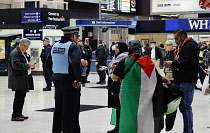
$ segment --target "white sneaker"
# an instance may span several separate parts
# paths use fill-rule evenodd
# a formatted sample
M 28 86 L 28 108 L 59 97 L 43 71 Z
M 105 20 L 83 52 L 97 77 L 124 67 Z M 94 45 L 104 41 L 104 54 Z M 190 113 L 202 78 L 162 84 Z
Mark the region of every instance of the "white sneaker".
M 210 125 L 207 125 L 207 128 L 210 128 Z

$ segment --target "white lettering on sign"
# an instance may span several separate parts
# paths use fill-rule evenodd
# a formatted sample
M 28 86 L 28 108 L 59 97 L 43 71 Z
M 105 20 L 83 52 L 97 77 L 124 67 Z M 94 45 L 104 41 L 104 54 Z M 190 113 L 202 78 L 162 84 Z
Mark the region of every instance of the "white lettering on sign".
M 54 13 L 48 12 L 48 15 L 51 16 L 59 16 L 59 13 Z
M 65 18 L 58 18 L 52 17 L 48 17 L 48 20 L 51 21 L 65 21 Z
M 197 29 L 195 30 L 200 29 L 210 29 L 210 21 L 208 20 L 189 20 L 189 22 L 191 30 L 193 29 Z

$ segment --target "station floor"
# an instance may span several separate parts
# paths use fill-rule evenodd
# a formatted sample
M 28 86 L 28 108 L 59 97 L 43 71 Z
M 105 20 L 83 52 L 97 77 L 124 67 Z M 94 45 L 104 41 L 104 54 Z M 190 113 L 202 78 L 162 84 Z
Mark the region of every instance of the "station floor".
M 0 76 L 0 133 L 51 133 L 53 113 L 51 108 L 55 107 L 54 106 L 54 88 L 52 88 L 52 91 L 43 92 L 42 89 L 45 85 L 43 76 L 34 76 L 35 90 L 28 92 L 26 97 L 25 102 L 23 113 L 24 115 L 28 115 L 29 119 L 22 122 L 15 122 L 10 120 L 11 118 L 13 100 L 14 96 L 14 92 L 6 88 L 8 84 L 7 76 Z M 106 107 L 107 103 L 107 90 L 105 85 L 95 85 L 98 80 L 98 75 L 93 73 L 88 77 L 91 82 L 82 88 L 81 104 L 80 123 L 81 129 L 81 133 L 105 133 L 114 127 L 108 123 L 110 123 L 111 109 Z M 210 107 L 209 100 L 210 96 L 203 96 L 201 91 L 195 90 L 195 94 L 193 103 L 194 121 L 194 133 L 210 133 L 210 129 L 207 128 L 207 125 L 210 124 Z M 168 133 L 182 133 L 183 126 L 182 117 L 181 113 L 178 111 L 174 129 Z M 166 133 L 164 130 L 160 133 Z

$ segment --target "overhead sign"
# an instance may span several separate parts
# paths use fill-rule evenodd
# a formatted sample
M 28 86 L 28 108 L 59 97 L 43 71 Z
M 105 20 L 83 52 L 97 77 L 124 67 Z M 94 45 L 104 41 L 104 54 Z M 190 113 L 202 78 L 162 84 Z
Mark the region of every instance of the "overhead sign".
M 131 19 L 132 23 L 130 27 L 128 28 L 132 29 L 136 29 L 137 21 L 139 20 L 135 19 Z
M 127 27 L 131 26 L 132 22 L 133 21 L 128 21 L 112 20 L 76 20 L 76 25 L 79 26 L 97 26 L 112 27 Z
M 171 14 L 176 14 L 197 13 L 209 13 L 210 6 L 210 2 L 207 1 L 209 0 L 151 0 L 151 15 Z
M 62 22 L 65 22 L 65 16 L 60 14 L 59 12 L 48 12 L 48 21 Z
M 21 14 L 21 22 L 24 23 L 37 23 L 42 22 L 42 12 L 40 11 L 22 11 Z
M 188 31 L 195 30 L 193 31 L 198 30 L 210 30 L 210 19 L 183 19 L 179 20 L 166 20 L 165 25 L 165 30 L 168 31 L 175 31 L 176 29 L 183 28 Z
M 42 29 L 24 29 L 23 33 L 23 37 L 26 38 L 28 38 L 30 40 L 42 40 L 43 36 L 42 38 L 43 34 L 43 33 Z

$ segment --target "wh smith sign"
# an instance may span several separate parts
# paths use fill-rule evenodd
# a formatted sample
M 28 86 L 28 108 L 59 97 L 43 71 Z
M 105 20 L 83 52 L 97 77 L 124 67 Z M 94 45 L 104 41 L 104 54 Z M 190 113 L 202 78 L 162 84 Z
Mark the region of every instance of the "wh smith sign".
M 199 30 L 197 31 L 202 30 L 210 30 L 210 19 L 184 19 L 182 20 L 166 20 L 165 25 L 165 30 L 168 31 L 175 31 L 176 29 L 183 28 L 188 31 L 194 30 L 193 31 Z
M 76 23 L 77 26 L 97 26 L 112 27 L 128 27 L 132 25 L 132 21 L 128 21 L 112 20 L 77 20 Z

